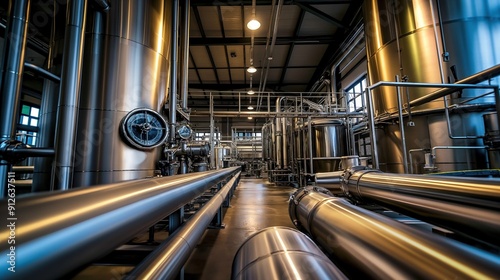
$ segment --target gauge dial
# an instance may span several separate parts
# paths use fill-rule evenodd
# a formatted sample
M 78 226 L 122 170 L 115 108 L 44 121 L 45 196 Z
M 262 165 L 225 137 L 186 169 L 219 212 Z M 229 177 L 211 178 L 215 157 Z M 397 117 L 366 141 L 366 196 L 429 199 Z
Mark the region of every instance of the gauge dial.
M 187 124 L 181 124 L 179 128 L 178 127 L 177 132 L 180 138 L 185 139 L 186 139 L 190 138 L 192 134 L 192 130 L 190 126 Z
M 151 149 L 163 144 L 168 136 L 168 127 L 167 123 L 160 114 L 150 109 L 143 108 L 133 110 L 126 115 L 122 121 L 121 131 L 127 143 L 138 149 Z

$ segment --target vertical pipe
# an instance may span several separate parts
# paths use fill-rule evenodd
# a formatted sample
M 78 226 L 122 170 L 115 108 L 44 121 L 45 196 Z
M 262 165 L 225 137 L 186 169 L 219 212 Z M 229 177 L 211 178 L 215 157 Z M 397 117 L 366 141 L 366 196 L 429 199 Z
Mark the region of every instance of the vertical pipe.
M 403 159 L 403 165 L 405 174 L 408 174 L 408 168 L 407 149 L 405 137 L 404 122 L 402 108 L 402 102 L 400 88 L 399 86 L 396 86 L 396 90 L 398 106 L 399 125 L 401 136 L 402 147 Z M 399 82 L 399 76 L 396 76 L 396 82 Z
M 312 117 L 308 116 L 308 136 L 309 156 L 310 174 L 314 174 L 313 163 L 313 154 L 312 141 L 313 137 L 312 136 L 312 131 L 311 118 Z
M 180 80 L 181 106 L 183 111 L 188 111 L 188 81 L 189 59 L 189 40 L 190 18 L 190 0 L 184 0 L 181 7 L 182 9 L 181 19 L 182 23 L 180 26 L 181 40 L 180 44 L 181 46 L 181 59 L 180 66 L 181 70 L 180 75 Z
M 64 49 L 61 73 L 61 83 L 59 93 L 58 116 L 57 118 L 55 148 L 56 148 L 54 177 L 54 189 L 61 190 L 69 189 L 72 185 L 73 175 L 75 150 L 80 92 L 85 23 L 87 4 L 87 0 L 72 0 L 68 2 Z
M 280 114 L 276 114 L 275 121 L 275 126 L 276 134 L 275 132 L 276 140 L 276 164 L 277 169 L 281 169 L 283 166 L 282 158 L 283 144 L 283 137 L 281 119 L 279 115 Z M 276 99 L 276 112 L 279 113 L 281 112 L 281 102 L 283 99 L 283 97 L 280 97 Z
M 178 44 L 179 6 L 179 0 L 172 0 L 172 40 L 171 63 L 171 71 L 169 103 L 169 110 L 170 132 L 169 138 L 171 144 L 175 143 L 176 111 L 177 107 L 177 92 L 178 70 Z
M 18 0 L 10 2 L 9 18 L 6 29 L 2 61 L 2 71 L 0 79 L 0 141 L 14 139 L 18 112 L 19 102 L 21 98 L 22 76 L 24 65 L 24 60 L 28 23 L 28 19 L 30 4 L 30 0 Z M 8 175 L 9 163 L 1 159 L 0 164 L 0 198 L 4 196 Z
M 374 118 L 373 105 L 373 101 L 372 92 L 368 87 L 366 90 L 368 113 L 368 119 L 370 131 L 370 139 L 372 151 L 372 165 L 374 169 L 379 169 L 378 147 L 376 137 L 375 122 Z
M 213 97 L 211 92 L 210 95 L 210 133 L 209 137 L 210 145 L 210 169 L 215 169 L 215 148 L 213 142 L 214 144 L 214 117 L 213 110 L 214 112 L 213 105 Z
M 281 120 L 282 124 L 282 140 L 283 148 L 282 146 L 283 157 L 282 161 L 283 167 L 283 169 L 287 169 L 288 167 L 288 145 L 287 140 L 288 142 L 287 135 L 288 137 L 287 130 L 287 123 L 286 118 L 283 117 Z
M 60 82 L 60 78 L 58 83 L 47 79 L 44 80 L 40 107 L 39 130 L 37 140 L 37 147 L 54 147 L 55 134 L 57 119 L 57 110 L 59 95 L 58 97 Z M 48 56 L 46 60 L 46 70 L 60 77 L 61 62 L 56 62 L 62 54 L 62 50 L 64 43 L 64 30 L 65 14 L 61 12 L 57 12 L 54 7 L 53 20 L 51 27 L 51 31 Z M 34 192 L 46 191 L 50 190 L 53 158 L 49 157 L 36 157 L 34 163 L 33 183 L 31 191 Z

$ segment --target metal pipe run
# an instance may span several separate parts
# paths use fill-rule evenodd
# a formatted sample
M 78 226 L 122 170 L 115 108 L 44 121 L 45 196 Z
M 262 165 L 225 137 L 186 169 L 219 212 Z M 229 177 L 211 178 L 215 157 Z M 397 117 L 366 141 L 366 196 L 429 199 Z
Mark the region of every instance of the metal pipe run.
M 190 19 L 190 0 L 184 0 L 181 7 L 182 11 L 181 15 L 180 36 L 181 41 L 180 44 L 181 48 L 180 79 L 181 106 L 184 111 L 188 111 L 188 83 L 189 61 L 189 41 Z
M 25 62 L 24 65 L 25 70 L 28 69 L 33 71 L 37 74 L 39 74 L 42 78 L 47 79 L 54 82 L 59 83 L 60 81 L 60 77 L 43 68 L 33 64 Z
M 334 259 L 337 264 L 342 267 L 349 278 L 356 279 L 494 279 L 500 275 L 500 257 L 495 255 L 461 243 L 417 229 L 362 208 L 353 205 L 343 198 L 336 198 L 308 189 L 301 189 L 295 193 L 290 201 L 290 216 L 295 224 L 310 233 L 311 237 L 323 247 Z
M 125 279 L 175 279 L 194 250 L 206 229 L 208 227 L 230 191 L 238 183 L 241 172 L 239 172 L 228 182 L 185 224 L 142 261 L 133 271 L 129 273 Z
M 453 85 L 466 84 L 476 84 L 492 78 L 500 75 L 500 64 L 499 64 L 485 70 L 477 73 L 464 79 L 458 81 Z M 409 102 L 409 106 L 412 107 L 422 105 L 438 98 L 443 97 L 456 91 L 458 89 L 452 88 L 444 88 Z
M 233 261 L 232 270 L 232 279 L 344 279 L 348 279 L 328 258 L 309 237 L 302 233 L 293 229 L 285 227 L 270 227 L 261 230 L 249 237 L 245 241 L 238 250 Z
M 59 190 L 63 190 L 71 188 L 73 181 L 74 161 L 77 132 L 78 112 L 79 110 L 81 77 L 83 61 L 83 53 L 87 4 L 87 0 L 79 1 L 73 0 L 68 2 L 64 49 L 61 73 L 61 81 L 59 91 L 59 100 L 57 118 L 55 146 L 56 148 L 54 177 L 54 189 Z
M 178 71 L 178 38 L 179 16 L 179 0 L 172 0 L 172 22 L 171 20 L 172 28 L 172 32 L 171 57 L 170 55 L 171 63 L 170 91 L 169 96 L 169 118 L 170 130 L 169 141 L 171 144 L 175 143 L 176 133 L 175 134 L 176 129 L 177 99 Z
M 343 182 L 343 189 L 357 199 L 369 199 L 389 208 L 407 215 L 470 237 L 476 238 L 500 246 L 500 191 L 500 180 L 479 178 L 471 179 L 459 177 L 398 174 L 389 174 L 374 170 L 351 170 L 345 174 Z
M 30 0 L 19 0 L 13 2 L 9 5 L 10 9 L 8 12 L 9 17 L 5 31 L 3 51 L 3 56 L 0 60 L 2 63 L 1 67 L 0 86 L 0 142 L 4 140 L 14 139 L 16 128 L 19 104 L 19 100 L 21 100 L 21 89 L 24 57 L 27 38 L 28 20 L 30 5 Z M 8 177 L 7 173 L 9 168 L 8 162 L 0 159 L 0 198 L 4 197 Z
M 329 190 L 341 191 L 342 180 L 344 172 L 345 171 L 335 171 L 331 172 L 316 173 L 315 178 L 316 186 L 325 188 Z
M 15 226 L 15 234 L 23 241 L 16 243 L 15 255 L 24 257 L 16 259 L 16 267 L 23 268 L 16 271 L 15 275 L 6 269 L 0 270 L 0 279 L 9 279 L 14 276 L 18 279 L 55 279 L 63 276 L 76 268 L 104 255 L 128 241 L 139 233 L 200 195 L 217 183 L 238 171 L 239 167 L 220 170 L 157 178 L 129 181 L 92 187 L 45 193 L 16 198 L 16 209 L 23 209 L 14 213 L 18 220 L 10 222 Z M 6 241 L 12 234 L 10 227 L 1 227 L 0 238 Z M 4 256 L 10 253 L 10 245 L 3 241 L 0 245 L 0 253 Z M 0 201 L 0 207 L 6 210 L 9 202 L 5 199 Z M 5 221 L 7 212 L 3 210 L 1 218 Z

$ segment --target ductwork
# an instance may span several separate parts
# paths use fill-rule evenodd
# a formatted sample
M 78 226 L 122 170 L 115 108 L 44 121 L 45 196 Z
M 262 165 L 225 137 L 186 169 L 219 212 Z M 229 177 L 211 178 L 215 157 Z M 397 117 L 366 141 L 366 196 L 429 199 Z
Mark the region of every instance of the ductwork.
M 331 255 L 339 266 L 343 268 L 349 278 L 358 279 L 492 279 L 500 276 L 500 257 L 464 244 L 420 230 L 415 229 L 386 217 L 353 205 L 343 198 L 337 198 L 309 189 L 300 189 L 291 197 L 289 210 L 292 221 L 299 227 L 303 229 Z
M 97 186 L 90 188 L 81 188 L 64 191 L 40 193 L 35 195 L 16 198 L 16 208 L 23 211 L 16 211 L 16 217 L 20 222 L 15 224 L 15 231 L 20 239 L 17 240 L 15 255 L 20 256 L 16 261 L 16 267 L 20 268 L 14 274 L 6 269 L 0 270 L 0 279 L 11 279 L 14 275 L 16 279 L 56 279 L 87 263 L 108 253 L 129 240 L 139 233 L 200 195 L 217 183 L 236 173 L 239 167 L 214 171 L 131 181 Z M 10 245 L 6 242 L 0 242 L 0 252 L 4 257 L 10 253 Z M 1 240 L 7 240 L 11 233 L 9 227 L 3 226 L 0 231 Z M 7 209 L 8 200 L 4 199 L 0 203 L 1 209 Z
M 348 279 L 305 234 L 290 228 L 282 227 L 270 227 L 259 231 L 248 238 L 239 249 L 234 257 L 232 269 L 232 279 L 319 279 Z

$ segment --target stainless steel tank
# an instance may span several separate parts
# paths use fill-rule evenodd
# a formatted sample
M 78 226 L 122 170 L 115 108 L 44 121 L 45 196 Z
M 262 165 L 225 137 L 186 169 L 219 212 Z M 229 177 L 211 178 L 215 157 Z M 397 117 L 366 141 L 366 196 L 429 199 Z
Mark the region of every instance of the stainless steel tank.
M 500 63 L 498 52 L 500 48 L 500 1 L 475 0 L 446 1 L 409 0 L 405 1 L 382 0 L 364 1 L 365 28 L 369 78 L 371 84 L 381 81 L 395 81 L 395 76 L 405 77 L 410 82 L 441 83 L 465 78 Z M 489 95 L 472 101 L 473 106 L 452 111 L 450 126 L 454 140 L 449 136 L 444 111 L 444 103 L 442 98 L 412 109 L 414 126 L 406 125 L 409 120 L 405 116 L 405 127 L 407 150 L 420 149 L 430 149 L 436 146 L 482 146 L 482 139 L 464 140 L 456 136 L 484 135 L 484 130 L 476 123 L 481 123 L 482 113 L 477 111 L 494 103 L 493 95 Z M 397 100 L 395 87 L 381 87 L 373 91 L 374 112 L 375 116 L 384 120 L 377 123 L 376 136 L 379 142 L 380 168 L 385 171 L 402 173 L 404 169 L 401 138 L 397 121 Z M 485 150 L 467 150 L 449 149 L 438 152 L 436 165 L 440 171 L 485 168 L 487 160 Z M 466 90 L 451 95 L 449 104 L 458 104 L 463 101 L 484 94 L 484 90 Z M 436 90 L 429 88 L 407 88 L 410 101 Z M 423 165 L 423 153 L 413 153 L 413 166 L 421 173 Z M 403 103 L 408 102 L 406 89 L 402 89 Z M 498 77 L 494 77 L 492 82 L 498 84 Z
M 298 145 L 300 150 L 296 151 L 298 155 L 303 155 L 298 158 L 298 167 L 310 174 L 310 166 L 310 150 L 312 150 L 312 156 L 313 168 L 312 172 L 327 172 L 339 170 L 341 159 L 341 157 L 347 155 L 346 134 L 346 128 L 342 121 L 330 119 L 311 120 L 311 143 L 309 140 L 308 124 L 306 123 L 299 128 L 300 132 L 296 133 L 296 143 L 303 143 L 303 145 Z
M 226 166 L 224 164 L 224 159 L 230 156 L 231 154 L 231 148 L 226 146 L 218 146 L 214 148 L 215 158 L 215 163 L 216 169 L 221 169 L 228 166 Z
M 130 147 L 121 138 L 119 132 L 120 122 L 130 110 L 138 108 L 148 108 L 159 112 L 166 98 L 169 73 L 169 58 L 171 37 L 171 1 L 149 0 L 124 0 L 113 2 L 109 11 L 105 16 L 96 13 L 86 22 L 91 25 L 85 39 L 84 68 L 76 150 L 74 186 L 84 186 L 146 177 L 154 174 L 155 165 L 160 155 L 160 148 L 149 150 L 141 150 Z

